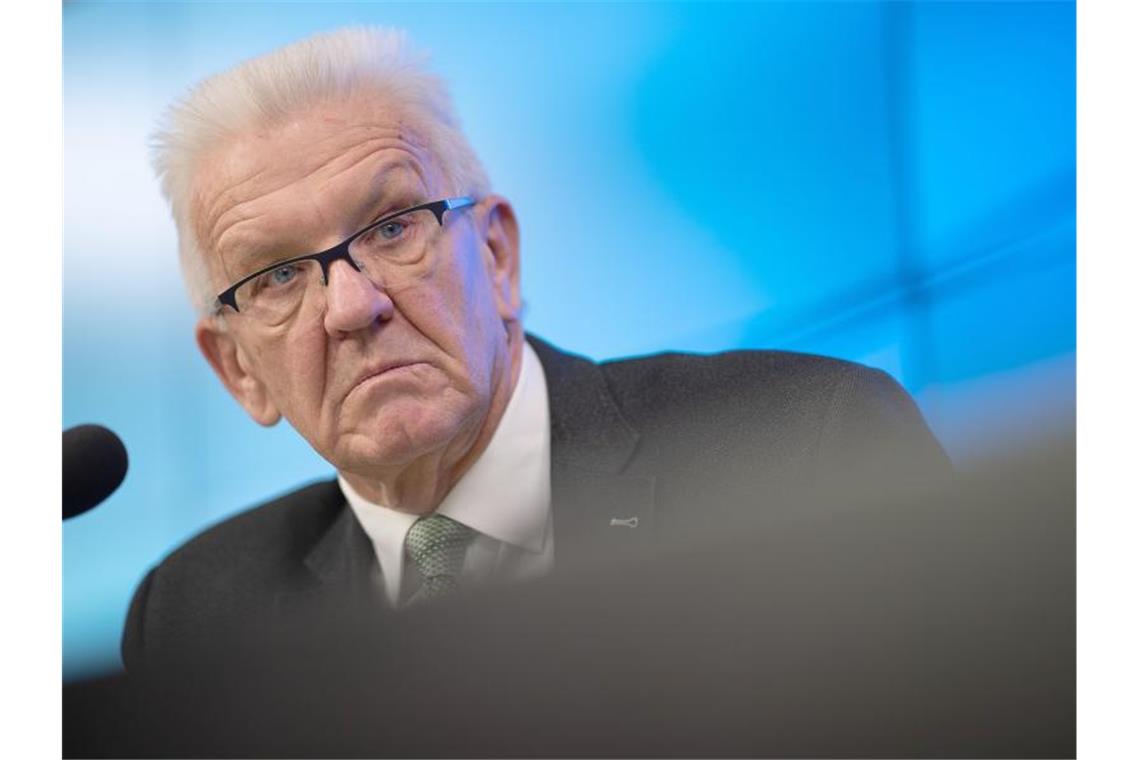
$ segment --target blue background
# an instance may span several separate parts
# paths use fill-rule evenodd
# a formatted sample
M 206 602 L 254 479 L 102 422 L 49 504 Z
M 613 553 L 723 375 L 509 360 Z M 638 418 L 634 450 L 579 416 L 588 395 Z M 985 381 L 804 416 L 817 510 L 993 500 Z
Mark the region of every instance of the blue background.
M 842 356 L 889 370 L 915 395 L 932 426 L 960 467 L 989 452 L 1073 425 L 1075 336 L 1075 12 L 1073 3 L 867 3 L 722 4 L 66 4 L 64 10 L 64 425 L 99 421 L 120 433 L 131 454 L 131 469 L 123 486 L 99 509 L 64 524 L 63 673 L 68 680 L 118 666 L 118 636 L 132 590 L 149 566 L 193 533 L 235 511 L 331 471 L 287 425 L 265 430 L 251 422 L 217 382 L 191 340 L 194 318 L 179 281 L 174 230 L 147 163 L 146 140 L 164 106 L 205 75 L 313 32 L 356 23 L 396 25 L 432 53 L 497 190 L 514 201 L 523 232 L 523 285 L 528 330 L 596 359 L 672 349 L 710 351 L 744 347 L 778 347 Z

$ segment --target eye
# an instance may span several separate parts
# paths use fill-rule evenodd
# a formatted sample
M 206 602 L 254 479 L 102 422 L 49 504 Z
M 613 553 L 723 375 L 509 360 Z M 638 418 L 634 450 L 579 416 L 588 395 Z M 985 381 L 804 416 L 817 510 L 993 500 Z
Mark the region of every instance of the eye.
M 248 284 L 244 289 L 247 295 L 253 295 L 257 294 L 266 295 L 285 291 L 296 285 L 302 274 L 301 267 L 296 264 L 284 264 L 262 274 Z
M 384 262 L 406 263 L 409 259 L 414 259 L 423 249 L 422 242 L 424 223 L 421 219 L 422 212 L 418 210 L 378 220 L 350 244 L 350 252 L 362 266 L 378 265 Z
M 297 277 L 298 269 L 296 265 L 288 264 L 277 268 L 266 274 L 266 285 L 269 287 L 282 287 L 289 284 Z
M 392 240 L 400 236 L 406 228 L 406 224 L 402 221 L 394 220 L 385 223 L 379 226 L 376 231 L 384 240 Z

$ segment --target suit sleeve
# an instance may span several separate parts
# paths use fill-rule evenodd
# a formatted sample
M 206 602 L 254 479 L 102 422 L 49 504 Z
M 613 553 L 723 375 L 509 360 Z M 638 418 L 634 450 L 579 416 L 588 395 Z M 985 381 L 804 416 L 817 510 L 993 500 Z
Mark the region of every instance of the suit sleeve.
M 152 568 L 147 574 L 134 593 L 128 612 L 121 641 L 121 656 L 127 672 L 136 673 L 141 670 L 145 662 L 147 608 L 157 568 Z

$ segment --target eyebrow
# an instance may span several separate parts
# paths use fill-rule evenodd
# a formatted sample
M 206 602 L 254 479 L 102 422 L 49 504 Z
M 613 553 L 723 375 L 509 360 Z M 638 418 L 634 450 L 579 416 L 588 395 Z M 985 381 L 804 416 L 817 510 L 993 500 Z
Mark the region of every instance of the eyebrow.
M 368 213 L 362 214 L 354 231 L 380 219 L 385 215 L 427 201 L 428 187 L 424 170 L 409 156 L 402 156 L 384 163 L 377 169 L 366 201 L 360 205 L 362 209 L 367 209 Z
M 403 184 L 393 191 L 377 195 L 372 202 L 362 206 L 369 211 L 359 217 L 359 223 L 354 226 L 352 234 L 380 220 L 384 217 L 408 208 L 427 202 L 426 194 L 422 189 Z

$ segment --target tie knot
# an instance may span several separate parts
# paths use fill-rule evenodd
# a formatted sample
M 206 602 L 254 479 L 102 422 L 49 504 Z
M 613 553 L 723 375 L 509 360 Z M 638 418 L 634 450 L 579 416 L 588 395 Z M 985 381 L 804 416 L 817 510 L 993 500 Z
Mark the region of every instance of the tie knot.
M 405 541 L 406 552 L 424 578 L 426 594 L 416 596 L 435 596 L 440 592 L 452 589 L 462 570 L 467 548 L 475 534 L 474 530 L 443 515 L 431 515 L 417 520 L 410 528 Z

